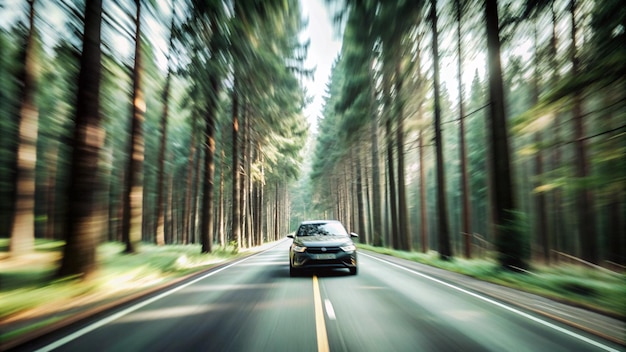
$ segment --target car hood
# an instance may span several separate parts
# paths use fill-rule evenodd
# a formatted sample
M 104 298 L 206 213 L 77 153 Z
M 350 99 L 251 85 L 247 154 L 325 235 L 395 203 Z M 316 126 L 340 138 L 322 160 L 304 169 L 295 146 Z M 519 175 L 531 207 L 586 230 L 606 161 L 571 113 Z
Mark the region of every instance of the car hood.
M 303 245 L 307 247 L 318 247 L 327 246 L 325 247 L 341 246 L 347 243 L 351 243 L 352 242 L 350 238 L 346 236 L 332 236 L 325 235 L 321 236 L 303 236 L 295 237 L 294 242 Z

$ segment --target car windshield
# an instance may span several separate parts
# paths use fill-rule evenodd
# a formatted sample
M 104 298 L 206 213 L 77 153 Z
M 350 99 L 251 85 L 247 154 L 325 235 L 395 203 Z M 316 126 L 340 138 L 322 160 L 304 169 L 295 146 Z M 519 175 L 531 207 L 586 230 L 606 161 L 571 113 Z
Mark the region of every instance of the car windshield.
M 337 222 L 329 222 L 325 223 L 319 223 L 303 224 L 299 227 L 298 231 L 297 236 L 348 236 L 347 232 L 341 224 Z

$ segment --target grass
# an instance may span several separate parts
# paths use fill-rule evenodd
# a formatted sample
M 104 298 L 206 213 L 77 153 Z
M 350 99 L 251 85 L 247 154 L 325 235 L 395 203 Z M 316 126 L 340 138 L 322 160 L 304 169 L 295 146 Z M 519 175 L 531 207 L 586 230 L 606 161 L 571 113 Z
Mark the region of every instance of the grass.
M 0 324 L 8 323 L 26 319 L 33 316 L 42 315 L 130 294 L 183 276 L 215 265 L 228 259 L 240 256 L 233 247 L 217 248 L 210 254 L 200 254 L 200 245 L 171 245 L 159 247 L 142 243 L 139 254 L 129 255 L 123 253 L 124 245 L 120 243 L 105 243 L 98 248 L 98 270 L 87 281 L 70 278 L 58 279 L 54 276 L 60 259 L 63 242 L 42 240 L 36 240 L 35 252 L 18 258 L 9 258 L 6 254 L 8 247 L 8 240 L 0 238 L 0 252 L 4 255 L 0 261 L 0 312 Z M 17 329 L 13 331 L 4 331 L 0 338 L 4 339 L 20 333 Z M 28 327 L 20 330 L 28 330 L 33 327 Z
M 455 258 L 449 261 L 441 260 L 436 252 L 432 251 L 428 253 L 406 252 L 360 244 L 360 248 L 425 264 L 469 276 L 474 278 L 546 297 L 570 304 L 593 310 L 622 319 L 626 319 L 626 275 L 569 264 L 563 264 L 556 266 L 534 266 L 526 273 L 515 273 L 500 268 L 495 261 L 487 259 L 473 259 Z
M 55 317 L 48 318 L 20 328 L 13 330 L 7 332 L 0 335 L 2 340 L 6 341 L 17 337 L 30 332 L 49 325 L 61 320 L 65 317 L 62 316 L 53 316 Z

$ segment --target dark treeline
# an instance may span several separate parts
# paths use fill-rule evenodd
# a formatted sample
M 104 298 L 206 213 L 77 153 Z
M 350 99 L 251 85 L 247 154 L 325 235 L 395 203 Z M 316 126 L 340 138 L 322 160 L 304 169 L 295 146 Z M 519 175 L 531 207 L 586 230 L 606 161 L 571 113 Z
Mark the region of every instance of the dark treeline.
M 485 1 L 363 1 L 329 1 L 337 10 L 337 24 L 345 27 L 342 51 L 335 64 L 317 137 L 311 177 L 312 210 L 325 217 L 338 217 L 360 234 L 363 242 L 406 250 L 437 250 L 442 258 L 496 253 L 500 265 L 521 270 L 532 262 L 552 263 L 566 258 L 621 269 L 626 262 L 626 45 L 626 14 L 619 0 Z
M 203 252 L 211 252 L 213 245 L 238 249 L 278 239 L 288 232 L 289 201 L 288 184 L 299 176 L 302 149 L 307 137 L 308 125 L 302 113 L 306 98 L 301 78 L 311 75 L 303 63 L 308 46 L 298 40 L 303 24 L 297 0 L 264 1 L 260 7 L 257 1 L 125 1 L 121 2 L 33 0 L 2 9 L 3 26 L 0 30 L 0 129 L 2 133 L 0 152 L 0 237 L 10 238 L 10 255 L 32 252 L 35 238 L 66 240 L 59 276 L 90 274 L 96 267 L 95 247 L 106 241 L 123 241 L 128 253 L 141 252 L 140 241 L 158 244 L 201 243 Z

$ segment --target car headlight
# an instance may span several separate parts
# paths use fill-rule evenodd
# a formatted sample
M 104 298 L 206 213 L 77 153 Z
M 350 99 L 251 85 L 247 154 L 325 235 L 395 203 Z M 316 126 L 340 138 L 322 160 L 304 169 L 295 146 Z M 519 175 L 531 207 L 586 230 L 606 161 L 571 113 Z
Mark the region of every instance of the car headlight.
M 307 247 L 303 246 L 296 245 L 292 245 L 292 250 L 295 252 L 301 253 L 305 251 Z
M 343 251 L 347 252 L 351 252 L 356 250 L 356 246 L 353 244 L 347 244 L 345 245 L 340 247 Z

